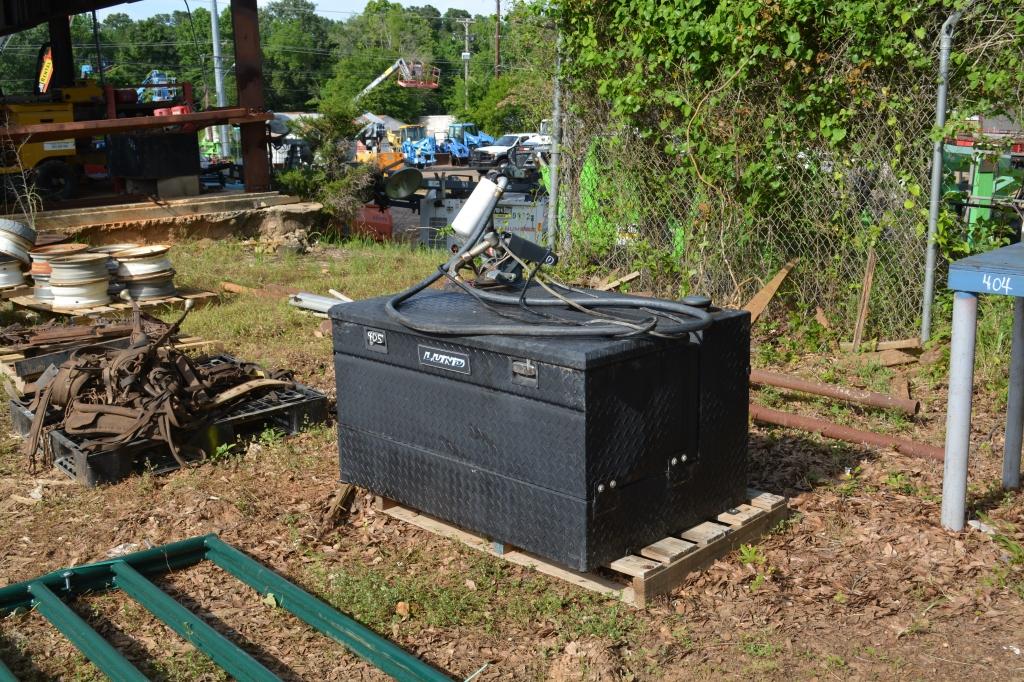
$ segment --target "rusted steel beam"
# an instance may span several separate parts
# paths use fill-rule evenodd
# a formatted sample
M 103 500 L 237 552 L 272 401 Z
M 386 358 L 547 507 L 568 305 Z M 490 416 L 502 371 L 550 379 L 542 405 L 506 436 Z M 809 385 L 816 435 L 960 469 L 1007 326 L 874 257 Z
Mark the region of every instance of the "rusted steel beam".
M 235 70 L 239 105 L 253 111 L 261 111 L 266 108 L 263 90 L 262 55 L 260 47 L 257 0 L 231 0 L 231 10 L 234 40 Z M 270 168 L 268 156 L 267 135 L 265 125 L 240 125 L 241 148 L 246 192 L 267 191 L 270 187 Z
M 234 108 L 214 109 L 195 113 L 164 116 L 141 116 L 137 117 L 37 124 L 9 127 L 0 132 L 0 137 L 14 141 L 29 140 L 33 142 L 66 139 L 70 137 L 89 137 L 185 124 L 197 124 L 202 127 L 227 123 L 253 123 L 260 128 L 264 127 L 264 122 L 272 118 L 272 114 L 249 111 L 240 107 Z
M 750 417 L 755 421 L 819 434 L 831 438 L 857 444 L 896 450 L 902 454 L 940 461 L 944 461 L 944 452 L 943 448 L 920 443 L 906 439 L 874 433 L 837 424 L 824 420 L 806 416 L 787 413 L 752 403 L 749 406 Z
M 799 378 L 756 369 L 752 369 L 750 375 L 751 383 L 787 389 L 880 408 L 898 410 L 909 415 L 916 415 L 920 409 L 919 401 L 866 390 L 809 381 Z

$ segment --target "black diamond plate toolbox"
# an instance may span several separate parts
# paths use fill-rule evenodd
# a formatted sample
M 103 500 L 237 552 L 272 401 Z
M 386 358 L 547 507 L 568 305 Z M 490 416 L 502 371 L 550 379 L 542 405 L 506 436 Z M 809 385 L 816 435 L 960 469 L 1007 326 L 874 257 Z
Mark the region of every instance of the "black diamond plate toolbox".
M 504 336 L 434 337 L 414 332 L 388 318 L 382 298 L 339 305 L 332 309 L 341 478 L 432 515 L 579 570 L 591 570 L 740 503 L 745 496 L 749 357 L 749 315 L 744 311 L 716 310 L 711 327 L 684 340 L 512 337 Z M 425 291 L 404 305 L 403 312 L 418 320 L 489 324 L 510 322 L 462 292 Z M 559 311 L 560 317 L 572 318 L 576 313 Z

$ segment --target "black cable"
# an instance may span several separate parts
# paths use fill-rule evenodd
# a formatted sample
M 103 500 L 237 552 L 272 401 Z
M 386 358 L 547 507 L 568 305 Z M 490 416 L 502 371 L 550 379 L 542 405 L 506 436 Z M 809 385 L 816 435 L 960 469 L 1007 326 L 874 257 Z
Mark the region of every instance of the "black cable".
M 580 298 L 566 298 L 575 304 L 587 308 L 609 308 L 648 309 L 655 313 L 674 313 L 690 319 L 662 325 L 655 316 L 646 325 L 616 320 L 578 324 L 574 326 L 551 324 L 530 324 L 521 320 L 519 325 L 497 324 L 458 324 L 418 321 L 401 312 L 399 308 L 405 301 L 422 292 L 463 262 L 463 257 L 480 242 L 489 224 L 490 220 L 480 220 L 460 250 L 440 269 L 420 282 L 397 294 L 386 302 L 385 309 L 389 317 L 406 327 L 426 334 L 464 336 L 487 335 L 576 337 L 628 337 L 643 333 L 676 336 L 705 329 L 712 323 L 712 317 L 708 311 L 677 302 L 624 295 Z M 516 307 L 521 304 L 540 308 L 565 307 L 565 301 L 557 298 L 544 298 L 528 297 L 525 291 L 517 295 L 502 294 L 476 288 L 471 289 L 453 276 L 453 281 L 481 302 Z M 498 180 L 499 197 L 508 183 L 508 179 L 501 176 Z M 628 324 L 633 328 L 623 329 Z

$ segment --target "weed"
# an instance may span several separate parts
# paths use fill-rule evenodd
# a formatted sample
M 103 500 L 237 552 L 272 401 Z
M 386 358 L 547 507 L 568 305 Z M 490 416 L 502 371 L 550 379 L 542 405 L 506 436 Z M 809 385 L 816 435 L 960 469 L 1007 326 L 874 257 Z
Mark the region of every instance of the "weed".
M 787 533 L 794 527 L 799 524 L 803 517 L 803 514 L 796 512 L 792 512 L 776 524 L 769 531 L 769 535 L 779 535 Z
M 862 483 L 859 477 L 862 472 L 860 465 L 847 469 L 844 475 L 845 482 L 836 487 L 836 491 L 840 496 L 847 497 L 851 496 L 858 491 Z
M 776 407 L 781 406 L 784 402 L 784 398 L 781 392 L 775 388 L 767 386 L 759 386 L 757 393 L 760 402 L 767 407 Z
M 916 486 L 914 486 L 903 472 L 889 472 L 884 482 L 885 485 L 897 492 L 908 495 L 913 495 L 916 491 Z
M 1015 566 L 1024 564 L 1024 547 L 1020 543 L 1005 535 L 1001 534 L 996 534 L 992 536 L 994 542 L 1006 551 L 1009 555 L 1010 564 Z
M 152 675 L 173 682 L 189 682 L 200 679 L 215 681 L 226 681 L 230 679 L 227 673 L 205 656 L 194 650 L 154 661 L 152 665 L 157 675 Z
M 765 583 L 767 579 L 766 575 L 762 573 L 758 573 L 755 577 L 751 582 L 748 588 L 751 592 L 757 592 Z
M 833 601 L 838 604 L 843 604 L 847 603 L 848 599 L 847 595 L 839 590 L 833 597 Z
M 825 665 L 830 670 L 844 669 L 847 665 L 846 661 L 840 656 L 833 654 L 827 654 L 824 659 Z
M 237 443 L 224 443 L 220 444 L 215 448 L 214 452 L 209 455 L 209 460 L 213 463 L 220 463 L 226 460 L 235 454 L 235 450 L 237 447 Z
M 277 447 L 283 440 L 286 434 L 281 429 L 274 427 L 268 427 L 259 434 L 257 439 L 260 444 L 269 448 Z
M 748 655 L 758 658 L 771 658 L 779 651 L 779 647 L 769 641 L 764 634 L 759 636 L 748 636 L 744 638 L 741 648 Z
M 694 647 L 694 642 L 687 628 L 683 626 L 672 631 L 672 636 L 676 643 L 681 647 L 683 651 L 691 651 Z
M 762 549 L 758 546 L 747 544 L 743 544 L 738 548 L 740 562 L 746 565 L 756 565 L 760 566 L 766 564 L 767 557 Z
M 857 370 L 857 375 L 866 385 L 869 390 L 885 393 L 889 391 L 893 372 L 891 369 L 875 362 L 869 362 L 860 365 Z

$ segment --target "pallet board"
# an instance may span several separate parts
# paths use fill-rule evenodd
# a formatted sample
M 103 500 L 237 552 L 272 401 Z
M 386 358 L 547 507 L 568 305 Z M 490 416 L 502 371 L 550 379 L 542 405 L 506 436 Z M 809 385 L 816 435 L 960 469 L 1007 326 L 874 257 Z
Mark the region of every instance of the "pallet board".
M 12 286 L 0 287 L 0 301 L 23 296 L 30 295 L 33 289 L 32 285 L 25 284 Z
M 130 313 L 132 309 L 132 303 L 120 301 L 98 306 L 75 308 L 55 307 L 51 304 L 37 299 L 32 295 L 15 297 L 10 299 L 15 306 L 49 314 L 69 316 L 77 318 L 88 317 L 96 317 L 105 315 Z M 219 297 L 218 293 L 194 289 L 178 289 L 178 295 L 144 301 L 139 303 L 141 310 L 148 310 L 165 306 L 177 309 L 183 309 L 186 300 L 192 300 L 195 307 L 201 307 L 217 301 Z
M 22 353 L 6 351 L 0 346 L 0 374 L 8 380 L 20 396 L 34 391 L 33 382 L 52 364 L 59 365 L 67 359 L 72 351 L 87 346 L 110 349 L 127 348 L 129 336 L 114 339 L 96 340 L 75 344 L 63 344 L 58 350 L 29 356 Z M 172 346 L 180 350 L 219 352 L 223 350 L 222 343 L 216 340 L 209 340 L 193 336 L 183 336 L 172 342 Z
M 375 498 L 375 509 L 394 518 L 437 535 L 461 542 L 472 548 L 565 581 L 585 589 L 619 599 L 633 606 L 644 607 L 657 597 L 667 595 L 692 573 L 702 570 L 738 547 L 755 541 L 788 515 L 787 498 L 755 490 L 747 490 L 748 503 L 724 511 L 713 521 L 705 521 L 674 536 L 667 537 L 641 549 L 639 555 L 627 555 L 609 564 L 607 569 L 617 576 L 618 580 L 596 573 L 582 573 L 502 544 L 403 506 L 392 500 L 379 496 Z

